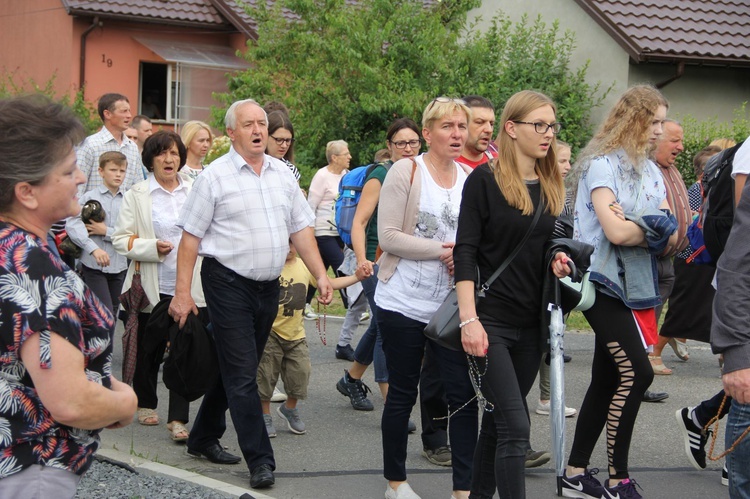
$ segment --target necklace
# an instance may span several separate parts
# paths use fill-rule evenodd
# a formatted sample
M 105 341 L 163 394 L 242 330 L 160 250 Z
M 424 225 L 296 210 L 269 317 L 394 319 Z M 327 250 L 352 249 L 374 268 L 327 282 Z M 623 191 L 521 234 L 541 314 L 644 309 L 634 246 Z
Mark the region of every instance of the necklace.
M 425 155 L 424 158 L 429 164 L 435 172 L 439 184 L 442 189 L 445 190 L 448 198 L 448 201 L 451 202 L 451 194 L 450 189 L 446 188 L 438 171 L 435 167 L 431 160 L 430 160 L 428 155 Z M 455 177 L 456 173 L 455 168 L 455 164 L 452 169 L 451 183 L 450 186 L 451 188 L 455 183 Z

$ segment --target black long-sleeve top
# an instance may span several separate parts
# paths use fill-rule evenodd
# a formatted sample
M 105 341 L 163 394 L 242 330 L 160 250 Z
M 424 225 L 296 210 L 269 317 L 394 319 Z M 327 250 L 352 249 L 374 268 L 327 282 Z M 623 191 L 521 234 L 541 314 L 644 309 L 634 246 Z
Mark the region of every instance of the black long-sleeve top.
M 520 210 L 509 206 L 497 184 L 493 174 L 487 165 L 481 165 L 467 179 L 463 191 L 454 256 L 456 282 L 465 280 L 476 281 L 476 266 L 479 266 L 481 283 L 487 280 L 521 241 L 533 220 L 533 215 L 522 215 Z M 554 231 L 556 217 L 545 211 L 540 218 L 524 247 L 488 290 L 485 298 L 479 301 L 476 311 L 486 314 L 504 324 L 516 327 L 530 328 L 539 326 L 543 283 L 546 267 L 544 246 Z M 540 199 L 541 185 L 537 182 L 527 184 L 535 209 Z

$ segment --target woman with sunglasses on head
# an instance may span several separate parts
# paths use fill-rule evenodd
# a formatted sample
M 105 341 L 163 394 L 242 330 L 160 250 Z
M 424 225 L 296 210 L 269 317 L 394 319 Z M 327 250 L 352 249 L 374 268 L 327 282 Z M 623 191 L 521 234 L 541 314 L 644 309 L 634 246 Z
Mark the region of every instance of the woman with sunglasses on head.
M 294 158 L 294 129 L 288 115 L 282 111 L 273 111 L 268 114 L 268 140 L 266 148 L 266 154 L 285 162 L 299 184 L 301 175 L 297 167 L 293 164 Z
M 490 499 L 497 492 L 500 498 L 525 498 L 524 468 L 526 452 L 529 447 L 530 422 L 525 400 L 537 375 L 542 344 L 541 332 L 543 283 L 548 270 L 545 247 L 555 228 L 555 220 L 564 207 L 564 189 L 555 154 L 555 136 L 560 129 L 554 104 L 546 95 L 522 90 L 507 101 L 500 120 L 499 155 L 492 163 L 479 166 L 465 183 L 455 250 L 455 272 L 463 346 L 467 354 L 486 358 L 477 362 L 480 369 L 487 366 L 481 379 L 481 390 L 492 410 L 484 412 L 475 455 L 471 491 L 471 498 Z M 475 287 L 486 281 L 515 253 L 507 267 L 485 292 L 486 296 L 475 305 Z M 561 278 L 569 273 L 566 254 L 557 252 L 551 265 L 554 274 Z
M 354 217 L 351 231 L 352 245 L 357 261 L 357 267 L 365 266 L 369 268 L 370 277 L 361 282 L 373 315 L 369 326 L 357 345 L 351 367 L 337 384 L 337 390 L 349 398 L 354 409 L 368 411 L 373 410 L 373 405 L 367 398 L 367 389 L 361 380 L 368 366 L 374 361 L 375 379 L 379 386 L 384 401 L 388 390 L 388 376 L 382 346 L 382 339 L 377 327 L 376 308 L 374 298 L 377 281 L 378 264 L 373 263 L 377 260 L 378 234 L 378 220 L 377 211 L 382 185 L 388 171 L 393 163 L 403 158 L 410 158 L 418 155 L 421 145 L 418 125 L 410 118 L 401 118 L 394 121 L 388 129 L 386 135 L 386 145 L 391 159 L 376 166 L 368 173 Z
M 654 375 L 644 345 L 656 344 L 656 319 L 653 308 L 660 303 L 654 259 L 668 243 L 674 244 L 676 237 L 674 217 L 667 210 L 666 191 L 659 169 L 648 157 L 662 131 L 668 104 L 660 92 L 651 86 L 639 85 L 630 88 L 621 96 L 568 175 L 572 187 L 576 190 L 574 216 L 574 237 L 596 247 L 591 258 L 590 279 L 596 286 L 595 304 L 583 313 L 594 331 L 596 340 L 590 385 L 580 410 L 573 444 L 562 484 L 564 497 L 598 497 L 641 498 L 628 473 L 628 455 L 635 422 L 644 393 L 651 383 Z M 594 448 L 605 425 L 609 479 L 602 485 L 593 475 L 599 470 L 587 468 Z M 647 220 L 658 220 L 658 224 L 648 224 Z M 649 232 L 643 231 L 645 222 Z
M 453 249 L 463 186 L 470 170 L 455 163 L 467 139 L 470 111 L 462 100 L 441 97 L 432 101 L 424 111 L 422 135 L 430 151 L 415 158 L 404 158 L 393 164 L 382 185 L 378 207 L 378 238 L 382 251 L 375 298 L 378 327 L 382 336 L 389 379 L 389 389 L 381 423 L 383 446 L 384 475 L 388 482 L 385 499 L 419 499 L 406 481 L 406 462 L 409 416 L 416 401 L 426 339 L 423 330 L 452 288 Z M 467 499 L 471 476 L 471 465 L 478 425 L 474 395 L 464 354 L 430 342 L 426 347 L 432 349 L 439 363 L 451 414 L 450 438 L 453 470 L 453 498 Z

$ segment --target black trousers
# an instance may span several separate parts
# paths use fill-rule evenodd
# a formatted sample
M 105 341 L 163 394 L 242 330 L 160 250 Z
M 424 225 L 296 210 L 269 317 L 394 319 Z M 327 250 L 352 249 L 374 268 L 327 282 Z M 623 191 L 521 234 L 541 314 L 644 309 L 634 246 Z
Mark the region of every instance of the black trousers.
M 591 374 L 591 383 L 585 396 L 578 418 L 575 435 L 568 463 L 572 467 L 587 468 L 591 455 L 602 430 L 606 427 L 609 473 L 611 478 L 620 479 L 628 478 L 628 467 L 629 449 L 635 423 L 644 393 L 652 383 L 654 375 L 631 310 L 620 300 L 597 291 L 595 304 L 584 314 L 595 333 L 595 348 Z
M 187 444 L 190 448 L 201 449 L 213 444 L 218 444 L 226 429 L 226 411 L 229 410 L 237 435 L 239 446 L 250 471 L 265 463 L 275 469 L 275 460 L 263 418 L 257 383 L 258 365 L 278 311 L 279 293 L 279 279 L 268 281 L 256 281 L 243 277 L 211 258 L 204 258 L 201 271 L 201 277 L 219 362 L 220 376 L 215 385 L 204 396 Z

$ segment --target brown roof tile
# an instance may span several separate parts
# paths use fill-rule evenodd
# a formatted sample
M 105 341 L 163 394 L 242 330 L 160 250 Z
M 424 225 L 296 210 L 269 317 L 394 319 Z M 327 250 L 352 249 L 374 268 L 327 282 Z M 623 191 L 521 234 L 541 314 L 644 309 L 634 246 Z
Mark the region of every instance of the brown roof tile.
M 97 15 L 114 18 L 152 22 L 164 22 L 174 24 L 204 25 L 208 27 L 228 27 L 232 26 L 220 14 L 209 0 L 61 0 L 64 6 L 69 14 L 84 15 Z
M 746 0 L 574 0 L 624 48 L 635 61 L 678 61 L 739 66 L 750 66 L 750 1 Z

